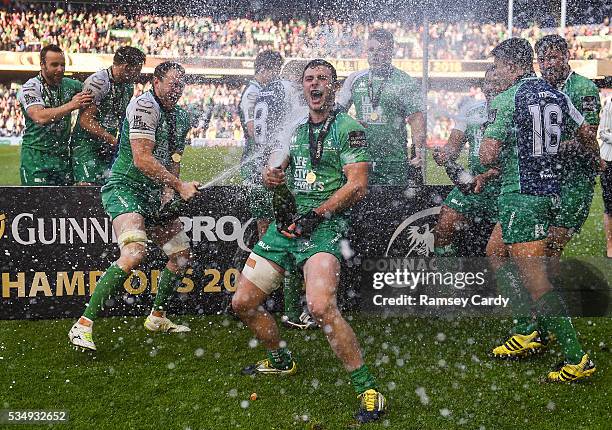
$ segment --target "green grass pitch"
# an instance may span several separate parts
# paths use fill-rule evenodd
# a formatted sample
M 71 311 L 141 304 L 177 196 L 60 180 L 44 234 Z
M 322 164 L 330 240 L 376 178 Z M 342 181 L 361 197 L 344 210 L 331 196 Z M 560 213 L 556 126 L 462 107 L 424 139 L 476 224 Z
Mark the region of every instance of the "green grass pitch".
M 94 336 L 99 350 L 95 356 L 74 351 L 68 346 L 67 333 L 73 321 L 0 321 L 0 409 L 68 409 L 71 421 L 50 428 L 65 429 L 322 429 L 354 429 L 352 415 L 358 404 L 346 372 L 335 358 L 321 332 L 281 331 L 298 361 L 299 373 L 289 378 L 256 378 L 241 376 L 240 368 L 263 357 L 261 347 L 252 348 L 250 332 L 240 323 L 227 316 L 184 316 L 177 319 L 190 325 L 192 333 L 176 335 L 148 335 L 142 327 L 143 318 L 111 318 L 98 320 Z M 414 430 L 427 429 L 610 429 L 610 338 L 612 318 L 579 318 L 574 321 L 584 347 L 594 358 L 598 368 L 594 378 L 574 385 L 553 385 L 540 381 L 560 359 L 558 346 L 526 361 L 497 361 L 488 356 L 490 349 L 504 338 L 510 322 L 484 318 L 387 318 L 348 314 L 365 352 L 366 363 L 373 369 L 390 404 L 390 411 L 381 422 L 363 428 Z M 182 177 L 206 182 L 237 162 L 241 150 L 188 148 L 184 160 Z M 582 231 L 566 250 L 566 255 L 601 256 L 604 250 L 601 191 L 598 185 L 590 216 Z M 18 185 L 18 147 L 0 147 L 0 185 Z M 430 182 L 441 183 L 445 177 L 429 165 Z M 46 426 L 6 426 L 1 428 L 40 429 Z M 249 395 L 256 391 L 258 399 L 250 402 Z M 238 183 L 237 177 L 224 183 Z

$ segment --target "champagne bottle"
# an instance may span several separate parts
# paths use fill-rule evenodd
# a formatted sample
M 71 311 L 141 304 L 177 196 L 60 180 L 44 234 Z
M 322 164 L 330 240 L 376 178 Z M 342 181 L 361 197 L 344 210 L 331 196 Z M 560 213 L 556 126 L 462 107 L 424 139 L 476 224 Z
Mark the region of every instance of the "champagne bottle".
M 473 193 L 475 186 L 474 176 L 469 172 L 462 166 L 455 161 L 450 160 L 445 163 L 445 167 L 447 174 L 451 180 L 459 189 L 462 193 L 467 194 Z
M 288 228 L 293 222 L 297 214 L 297 206 L 295 198 L 293 194 L 290 190 L 286 182 L 274 188 L 272 200 L 273 211 L 276 223 L 276 227 L 279 232 Z M 272 168 L 280 168 L 289 158 L 289 146 L 277 141 L 273 146 L 268 162 L 268 166 Z
M 295 198 L 291 191 L 289 189 L 286 183 L 284 183 L 274 188 L 273 198 L 272 201 L 273 205 L 273 209 L 276 225 L 278 231 L 286 230 L 293 222 L 297 214 L 297 206 Z

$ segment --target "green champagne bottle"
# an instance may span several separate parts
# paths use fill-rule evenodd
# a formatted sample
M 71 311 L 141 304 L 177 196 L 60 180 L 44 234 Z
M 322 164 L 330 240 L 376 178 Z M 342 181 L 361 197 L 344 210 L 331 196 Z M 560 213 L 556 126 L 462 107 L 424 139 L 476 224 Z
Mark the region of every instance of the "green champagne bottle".
M 272 201 L 273 205 L 273 209 L 276 225 L 278 231 L 286 230 L 293 223 L 295 218 L 297 215 L 297 206 L 295 198 L 291 191 L 289 189 L 286 183 L 283 183 L 275 188 Z

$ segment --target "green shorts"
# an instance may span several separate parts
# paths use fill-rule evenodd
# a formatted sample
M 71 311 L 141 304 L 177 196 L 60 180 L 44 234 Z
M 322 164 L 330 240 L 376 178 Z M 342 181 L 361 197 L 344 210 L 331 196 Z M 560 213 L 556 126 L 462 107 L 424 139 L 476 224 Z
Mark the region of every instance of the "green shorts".
M 489 192 L 483 192 L 476 194 L 463 194 L 456 186 L 448 195 L 443 204 L 470 219 L 484 219 L 493 222 L 497 222 L 497 195 Z
M 22 146 L 20 157 L 21 161 L 20 168 L 21 185 L 28 186 L 65 186 L 73 184 L 72 169 L 68 153 L 61 155 L 52 154 L 35 149 Z
M 113 220 L 118 216 L 125 213 L 137 213 L 142 215 L 146 220 L 152 218 L 157 215 L 161 205 L 161 190 L 143 189 L 116 184 L 108 184 L 102 187 L 101 192 L 102 203 L 105 211 Z
M 505 244 L 524 243 L 542 240 L 548 236 L 548 229 L 555 214 L 557 196 L 539 196 L 516 193 L 508 193 L 506 194 L 501 194 L 498 199 L 499 219 L 502 229 L 502 236 Z
M 342 261 L 342 255 L 340 251 L 340 241 L 344 236 L 343 229 L 333 222 L 323 222 L 318 226 L 309 239 L 291 239 L 284 236 L 276 230 L 276 221 L 270 225 L 266 233 L 254 247 L 253 252 L 258 255 L 281 266 L 283 269 L 288 270 L 295 266 L 300 267 L 311 257 L 316 254 L 322 252 L 332 254 L 340 261 Z
M 560 201 L 560 206 L 551 224 L 553 226 L 570 229 L 574 232 L 579 232 L 589 214 L 594 193 L 594 184 L 588 177 L 573 175 L 571 180 L 563 181 L 561 186 Z
M 112 164 L 112 160 L 100 156 L 99 151 L 94 148 L 91 144 L 79 144 L 74 146 L 72 155 L 73 159 L 73 172 L 75 182 L 86 182 L 101 185 L 105 184 L 110 174 L 110 168 Z
M 272 200 L 273 192 L 263 186 L 257 185 L 247 185 L 247 198 L 249 207 L 252 217 L 258 220 L 264 219 L 265 220 L 273 220 L 274 216 L 272 204 Z

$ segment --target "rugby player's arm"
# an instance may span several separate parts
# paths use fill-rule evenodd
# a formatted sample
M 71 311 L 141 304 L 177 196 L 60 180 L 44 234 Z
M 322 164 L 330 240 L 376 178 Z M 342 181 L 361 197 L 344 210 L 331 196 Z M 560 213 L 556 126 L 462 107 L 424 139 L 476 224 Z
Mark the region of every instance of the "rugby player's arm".
M 416 156 L 418 160 L 424 156 L 426 141 L 425 119 L 423 113 L 419 111 L 413 113 L 406 118 L 411 128 L 411 132 L 412 140 L 413 145 L 416 150 Z
M 173 198 L 175 194 L 174 189 L 169 186 L 165 186 L 162 193 L 161 199 L 161 203 L 164 204 L 169 201 Z M 180 163 L 172 161 L 170 165 L 167 170 L 176 177 L 179 178 L 180 174 Z
M 479 158 L 481 163 L 485 166 L 491 167 L 495 167 L 497 164 L 499 156 L 502 146 L 502 142 L 492 138 L 484 137 L 479 150 Z
M 60 120 L 73 111 L 80 108 L 88 106 L 93 101 L 93 97 L 89 93 L 79 92 L 71 100 L 63 105 L 54 108 L 48 107 L 38 104 L 30 106 L 26 111 L 27 115 L 38 125 L 45 125 Z
M 465 145 L 466 141 L 465 133 L 463 131 L 453 128 L 446 144 L 442 148 L 435 151 L 433 156 L 435 160 L 438 165 L 444 165 L 448 160 L 453 161 L 457 159 L 463 146 Z
M 153 150 L 155 145 L 154 141 L 147 139 L 137 138 L 135 139 L 130 139 L 130 143 L 133 155 L 134 165 L 148 177 L 156 182 L 164 185 L 178 191 L 182 184 L 178 177 L 163 166 L 153 155 Z
M 344 165 L 343 171 L 348 181 L 327 200 L 314 210 L 317 214 L 327 217 L 335 213 L 340 212 L 354 205 L 365 196 L 367 191 L 369 162 L 358 162 Z
M 79 125 L 85 130 L 91 134 L 113 146 L 117 144 L 117 138 L 104 129 L 97 120 L 96 117 L 98 110 L 97 105 L 93 104 L 82 110 L 79 119 Z

